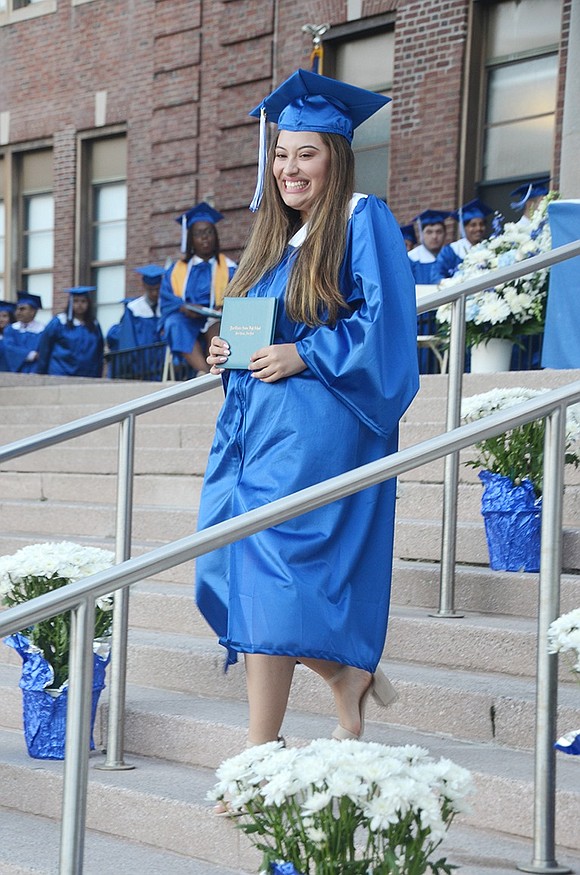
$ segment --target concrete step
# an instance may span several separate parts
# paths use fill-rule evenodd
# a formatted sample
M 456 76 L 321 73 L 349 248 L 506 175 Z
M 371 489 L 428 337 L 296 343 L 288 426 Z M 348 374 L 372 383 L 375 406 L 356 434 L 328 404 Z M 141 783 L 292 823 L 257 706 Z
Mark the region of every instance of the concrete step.
M 205 737 L 208 731 L 214 732 L 216 714 L 233 728 L 245 724 L 245 675 L 241 665 L 223 675 L 223 653 L 213 639 L 180 640 L 174 636 L 152 636 L 149 632 L 130 648 L 126 723 L 129 738 L 135 714 L 139 714 L 137 740 L 131 750 L 163 757 L 156 745 L 174 742 L 172 758 L 214 767 L 215 761 L 189 760 L 192 743 L 186 739 L 196 734 L 195 721 L 212 724 L 196 732 Z M 534 736 L 535 678 L 511 677 L 487 670 L 462 670 L 427 664 L 419 665 L 390 658 L 383 666 L 399 692 L 399 700 L 386 710 L 369 703 L 368 718 L 383 726 L 387 723 L 446 734 L 468 741 L 487 742 L 519 749 L 532 749 Z M 291 697 L 291 707 L 305 714 L 317 714 L 333 722 L 333 702 L 327 686 L 309 671 L 297 666 Z M 0 725 L 13 729 L 21 727 L 20 659 L 11 649 L 0 648 L 0 687 L 3 705 Z M 558 704 L 558 736 L 580 725 L 580 702 L 571 676 L 562 665 Z M 98 744 L 103 728 L 97 724 L 94 735 Z M 471 716 L 465 721 L 466 708 Z
M 204 860 L 200 861 L 125 838 L 110 836 L 94 830 L 86 830 L 83 866 L 83 875 L 168 875 L 240 875 L 241 869 L 224 868 Z M 0 828 L 3 838 L 0 849 L 0 875 L 53 875 L 57 872 L 60 840 L 60 824 L 57 820 L 7 808 L 0 808 Z
M 248 846 L 247 840 L 227 819 L 215 817 L 205 795 L 215 781 L 213 769 L 133 754 L 126 761 L 135 766 L 135 770 L 113 772 L 90 769 L 87 822 L 90 828 L 224 866 L 257 869 L 257 855 Z M 472 801 L 472 812 L 457 819 L 457 825 L 493 830 L 504 835 L 530 839 L 532 832 L 533 754 L 483 744 L 468 744 L 435 735 L 389 727 L 382 740 L 394 745 L 415 744 L 425 748 L 435 757 L 444 756 L 470 769 L 478 789 Z M 0 805 L 47 817 L 54 815 L 55 801 L 61 791 L 63 763 L 31 760 L 26 755 L 21 733 L 3 729 L 0 733 Z M 558 842 L 575 851 L 580 848 L 580 824 L 575 816 L 580 800 L 578 763 L 563 754 L 559 764 L 556 805 Z M 210 735 L 197 743 L 212 746 L 214 738 Z M 228 756 L 240 749 L 232 738 Z M 91 755 L 91 763 L 102 762 L 102 755 Z
M 455 610 L 459 613 L 464 612 L 533 618 L 537 617 L 539 577 L 537 573 L 493 571 L 488 567 L 457 565 L 455 577 Z M 394 605 L 415 607 L 435 611 L 439 609 L 440 567 L 439 562 L 422 562 L 398 559 L 394 561 L 391 600 Z M 571 611 L 580 604 L 580 574 L 561 574 L 560 613 Z
M 440 560 L 441 550 L 441 520 L 419 520 L 398 518 L 395 532 L 394 553 L 395 558 L 432 562 Z M 478 521 L 460 521 L 457 528 L 456 559 L 459 564 L 489 566 L 489 556 L 483 520 Z M 580 569 L 580 528 L 563 530 L 562 567 L 568 571 L 576 571 Z

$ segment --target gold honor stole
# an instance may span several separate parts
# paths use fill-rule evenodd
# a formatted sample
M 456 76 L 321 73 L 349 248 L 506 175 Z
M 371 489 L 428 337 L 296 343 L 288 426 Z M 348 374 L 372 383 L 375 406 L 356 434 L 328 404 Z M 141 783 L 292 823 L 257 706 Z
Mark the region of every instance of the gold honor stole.
M 214 306 L 220 308 L 222 307 L 226 287 L 229 281 L 229 270 L 225 256 L 220 252 L 216 259 L 216 267 L 213 272 L 212 285 L 212 294 L 214 302 Z M 175 265 L 171 275 L 171 282 L 173 293 L 178 297 L 184 297 L 188 263 L 180 260 Z

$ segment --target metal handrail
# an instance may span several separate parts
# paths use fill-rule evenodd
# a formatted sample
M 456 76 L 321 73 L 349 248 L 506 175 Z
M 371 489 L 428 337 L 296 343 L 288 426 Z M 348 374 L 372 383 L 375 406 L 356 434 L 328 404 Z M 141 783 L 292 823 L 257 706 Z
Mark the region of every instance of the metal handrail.
M 90 652 L 94 600 L 112 591 L 118 591 L 146 577 L 325 505 L 470 445 L 536 419 L 547 416 L 544 487 L 551 512 L 543 514 L 542 525 L 540 580 L 540 614 L 538 620 L 538 699 L 536 730 L 536 787 L 534 872 L 554 865 L 555 807 L 555 752 L 552 745 L 555 727 L 556 683 L 555 667 L 557 656 L 549 653 L 545 645 L 549 623 L 556 618 L 559 606 L 561 530 L 562 474 L 564 463 L 564 419 L 567 405 L 580 401 L 580 380 L 517 405 L 330 479 L 206 529 L 10 609 L 0 615 L 0 635 L 11 633 L 66 610 L 73 611 L 73 620 L 69 683 L 71 694 L 67 724 L 61 839 L 60 872 L 72 875 L 82 872 L 88 769 L 92 675 Z M 540 682 L 549 689 L 539 690 Z

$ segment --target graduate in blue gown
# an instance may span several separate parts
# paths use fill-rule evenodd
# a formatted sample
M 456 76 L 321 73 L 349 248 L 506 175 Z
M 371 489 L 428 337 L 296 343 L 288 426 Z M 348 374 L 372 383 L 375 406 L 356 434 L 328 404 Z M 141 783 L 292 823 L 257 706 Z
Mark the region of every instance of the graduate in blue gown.
M 436 258 L 433 270 L 433 282 L 438 283 L 443 279 L 454 275 L 470 249 L 485 238 L 487 233 L 486 222 L 487 216 L 493 212 L 491 208 L 478 199 L 474 199 L 451 214 L 459 223 L 461 238 L 443 247 Z
M 176 360 L 184 359 L 195 374 L 209 373 L 206 359 L 209 342 L 218 332 L 219 319 L 204 316 L 189 309 L 187 305 L 195 305 L 220 311 L 225 290 L 235 271 L 237 265 L 220 251 L 220 243 L 216 226 L 223 218 L 222 214 L 205 202 L 201 202 L 176 219 L 182 228 L 181 247 L 184 256 L 167 270 L 161 283 L 161 330 Z
M 37 372 L 44 374 L 101 378 L 103 370 L 103 353 L 104 343 L 101 329 L 93 314 L 91 295 L 96 289 L 89 286 L 79 286 L 67 289 L 69 301 L 66 311 L 57 315 L 49 322 L 41 338 Z
M 144 292 L 140 297 L 124 299 L 125 309 L 120 322 L 112 326 L 106 336 L 107 347 L 112 351 L 132 350 L 136 347 L 150 346 L 162 342 L 160 305 L 159 300 L 161 282 L 166 269 L 156 264 L 148 264 L 133 269 L 141 276 Z M 112 377 L 161 380 L 165 353 L 165 348 L 139 350 L 141 351 L 111 358 L 109 370 Z
M 252 112 L 278 122 L 278 132 L 267 156 L 263 197 L 249 243 L 227 294 L 242 297 L 275 297 L 278 301 L 274 343 L 253 353 L 247 369 L 227 371 L 226 393 L 206 471 L 198 523 L 204 528 L 397 451 L 398 422 L 418 389 L 414 284 L 400 229 L 384 201 L 354 192 L 353 130 L 389 99 L 301 69 Z M 297 661 L 321 675 L 331 686 L 339 720 L 335 738 L 358 738 L 362 734 L 365 704 L 371 691 L 384 705 L 393 699 L 393 689 L 378 667 L 384 645 L 388 619 L 396 484 L 391 480 L 196 559 L 197 603 L 234 662 L 238 653 L 244 653 L 249 704 L 249 744 L 261 743 L 278 738 Z M 208 359 L 214 373 L 222 373 L 229 348 L 221 338 L 213 338 Z
M 14 319 L 14 315 L 15 305 L 11 302 L 0 300 L 0 372 L 9 370 L 7 361 L 5 356 L 3 344 L 3 336 L 5 328 L 13 323 Z
M 38 350 L 45 325 L 35 317 L 38 311 L 43 308 L 40 296 L 22 291 L 17 293 L 17 301 L 15 309 L 15 321 L 11 324 L 7 325 L 3 334 L 3 347 L 5 360 L 8 371 L 20 373 L 36 373 L 38 365 Z
M 401 234 L 402 232 L 403 239 L 407 252 L 411 251 L 416 247 L 418 243 L 415 230 L 413 223 L 409 223 L 400 226 Z
M 450 211 L 428 209 L 419 214 L 413 221 L 420 228 L 420 244 L 412 249 L 408 254 L 411 262 L 411 268 L 416 284 L 432 284 L 438 281 L 434 274 L 434 264 L 445 242 L 446 231 L 445 226 L 445 219 L 453 215 Z

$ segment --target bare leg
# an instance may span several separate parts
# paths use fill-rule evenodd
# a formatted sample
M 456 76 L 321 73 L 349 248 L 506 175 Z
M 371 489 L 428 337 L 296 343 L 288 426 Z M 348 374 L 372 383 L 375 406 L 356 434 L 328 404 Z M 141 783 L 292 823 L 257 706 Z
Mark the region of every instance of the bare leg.
M 205 374 L 209 373 L 209 367 L 206 361 L 201 343 L 197 339 L 191 352 L 192 353 L 183 353 L 183 356 L 190 366 L 196 373 L 201 372 Z
M 246 681 L 248 694 L 249 714 L 248 745 L 256 745 L 276 740 L 279 735 L 286 710 L 296 659 L 293 657 L 258 654 L 245 654 Z
M 360 711 L 361 699 L 369 687 L 372 679 L 370 672 L 340 663 L 318 659 L 300 658 L 300 662 L 321 676 L 326 682 L 330 684 L 334 699 L 339 723 L 342 727 L 358 736 L 361 731 L 361 715 Z

